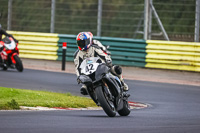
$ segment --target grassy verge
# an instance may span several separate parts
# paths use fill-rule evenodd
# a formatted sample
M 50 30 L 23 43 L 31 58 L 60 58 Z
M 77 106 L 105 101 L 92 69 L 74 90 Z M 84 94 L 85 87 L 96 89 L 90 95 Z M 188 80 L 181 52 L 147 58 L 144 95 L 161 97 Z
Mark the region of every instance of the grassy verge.
M 59 107 L 68 108 L 66 107 L 75 108 L 95 107 L 96 107 L 96 105 L 91 99 L 83 97 L 73 96 L 69 93 L 64 94 L 60 93 L 49 92 L 45 91 L 36 91 L 30 90 L 18 89 L 10 88 L 0 87 L 0 110 L 5 109 L 19 109 L 19 106 L 25 106 L 34 107 L 38 106 L 49 107 Z

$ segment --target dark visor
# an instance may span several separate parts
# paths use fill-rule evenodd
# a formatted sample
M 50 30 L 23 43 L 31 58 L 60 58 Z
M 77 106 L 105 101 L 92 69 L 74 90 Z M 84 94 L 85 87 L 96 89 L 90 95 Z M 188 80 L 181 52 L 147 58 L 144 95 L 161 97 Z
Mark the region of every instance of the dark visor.
M 79 44 L 77 45 L 81 48 L 84 48 L 85 46 L 85 40 L 80 40 L 76 42 Z
M 87 40 L 81 40 L 77 41 L 77 43 L 80 48 L 84 48 L 85 46 L 89 44 L 89 39 L 85 39 Z

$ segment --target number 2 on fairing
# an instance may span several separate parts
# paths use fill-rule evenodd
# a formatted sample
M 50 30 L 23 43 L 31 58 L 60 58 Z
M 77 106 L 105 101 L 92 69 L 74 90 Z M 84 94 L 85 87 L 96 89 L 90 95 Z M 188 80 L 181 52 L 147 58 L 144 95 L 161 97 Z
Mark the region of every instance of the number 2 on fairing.
M 86 66 L 86 72 L 89 72 L 91 70 L 95 70 L 93 68 L 93 64 L 90 64 Z

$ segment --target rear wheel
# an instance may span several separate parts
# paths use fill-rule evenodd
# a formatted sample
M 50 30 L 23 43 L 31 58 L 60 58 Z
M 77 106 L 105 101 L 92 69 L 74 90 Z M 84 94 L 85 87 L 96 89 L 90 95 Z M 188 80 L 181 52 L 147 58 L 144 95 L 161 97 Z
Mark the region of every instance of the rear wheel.
M 16 66 L 15 64 L 17 70 L 20 72 L 24 71 L 23 70 L 23 66 L 22 62 L 18 56 L 16 55 L 15 54 L 14 58 L 16 62 Z
M 109 98 L 103 90 L 102 86 L 100 86 L 96 88 L 96 94 L 99 102 L 101 106 L 105 112 L 109 117 L 114 117 L 116 114 L 116 110 L 112 101 L 110 100 L 109 99 Z
M 129 102 L 124 100 L 123 103 L 123 109 L 118 111 L 119 115 L 122 116 L 128 116 L 130 113 L 131 112 L 130 107 L 128 103 Z

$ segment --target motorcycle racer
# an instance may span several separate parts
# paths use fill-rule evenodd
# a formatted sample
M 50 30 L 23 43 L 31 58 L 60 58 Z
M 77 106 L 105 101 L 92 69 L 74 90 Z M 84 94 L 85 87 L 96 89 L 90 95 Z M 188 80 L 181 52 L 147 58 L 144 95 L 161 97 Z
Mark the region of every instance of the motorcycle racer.
M 2 36 L 5 35 L 5 36 L 12 37 L 16 43 L 18 43 L 18 39 L 17 41 L 12 35 L 7 33 L 2 27 L 0 23 L 0 41 L 2 41 Z M 0 44 L 0 53 L 3 49 L 3 46 L 4 45 Z
M 1 23 L 0 25 L 0 64 L 4 64 L 5 66 L 4 61 L 1 56 L 1 52 L 3 51 L 4 47 L 4 43 L 1 42 L 2 40 L 2 36 L 4 35 L 8 37 L 12 37 L 15 42 L 18 43 L 18 39 L 17 41 L 11 34 L 9 34 L 3 29 L 2 28 Z
M 90 32 L 81 32 L 77 35 L 76 39 L 78 47 L 78 50 L 75 52 L 74 57 L 75 71 L 76 69 L 77 78 L 81 73 L 80 66 L 82 62 L 85 58 L 92 57 L 100 57 L 102 62 L 107 64 L 111 69 L 111 73 L 115 75 L 119 78 L 121 82 L 124 87 L 124 91 L 128 91 L 128 86 L 124 81 L 122 75 L 122 71 L 121 67 L 116 65 L 112 65 L 112 60 L 109 54 L 110 54 L 105 47 L 105 46 L 102 45 L 100 41 L 96 40 L 93 40 L 93 34 Z M 86 89 L 87 89 L 86 85 L 83 84 L 80 91 L 82 95 L 87 95 L 87 93 Z

